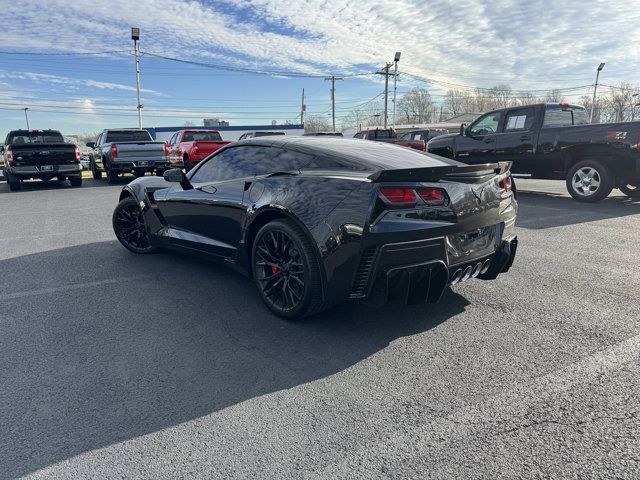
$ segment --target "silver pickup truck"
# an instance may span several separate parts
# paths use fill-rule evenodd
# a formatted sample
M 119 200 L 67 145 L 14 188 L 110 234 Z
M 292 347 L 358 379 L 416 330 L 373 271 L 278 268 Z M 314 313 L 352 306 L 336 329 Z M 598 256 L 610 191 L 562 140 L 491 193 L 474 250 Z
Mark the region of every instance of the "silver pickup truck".
M 143 129 L 109 129 L 103 131 L 98 137 L 96 142 L 88 142 L 87 146 L 92 149 L 90 167 L 94 179 L 101 179 L 104 172 L 110 184 L 116 183 L 119 174 L 132 173 L 137 177 L 143 176 L 147 172 L 154 172 L 160 176 L 169 166 L 169 148 L 165 142 L 153 141 L 148 131 Z

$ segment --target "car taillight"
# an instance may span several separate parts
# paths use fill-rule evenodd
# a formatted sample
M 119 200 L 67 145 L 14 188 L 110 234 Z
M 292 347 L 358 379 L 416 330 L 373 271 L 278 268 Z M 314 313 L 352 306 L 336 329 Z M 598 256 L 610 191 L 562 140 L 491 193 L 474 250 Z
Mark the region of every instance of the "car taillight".
M 117 145 L 116 144 L 112 144 L 111 147 L 111 157 L 114 159 L 118 157 Z
M 390 188 L 384 187 L 379 189 L 379 192 L 382 198 L 389 204 L 395 206 L 415 206 L 417 202 L 415 192 L 409 188 Z
M 75 148 L 75 161 L 79 163 L 81 159 L 81 154 L 80 150 L 76 145 Z
M 6 149 L 5 152 L 5 159 L 8 165 L 13 165 L 14 163 L 13 155 L 11 149 Z
M 170 150 L 168 142 L 167 144 L 166 142 L 164 146 L 165 148 L 165 156 L 168 157 L 170 156 Z
M 444 192 L 440 189 L 436 188 L 418 188 L 416 190 L 421 199 L 425 201 L 429 205 L 442 205 L 445 203 L 446 199 Z
M 503 193 L 506 193 L 512 190 L 512 180 L 511 176 L 507 176 L 499 182 L 500 191 Z

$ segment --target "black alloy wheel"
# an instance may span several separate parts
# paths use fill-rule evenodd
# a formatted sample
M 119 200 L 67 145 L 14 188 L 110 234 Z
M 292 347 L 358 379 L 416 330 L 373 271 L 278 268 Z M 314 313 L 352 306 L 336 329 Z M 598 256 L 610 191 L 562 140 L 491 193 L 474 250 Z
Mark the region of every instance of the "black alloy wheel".
M 323 309 L 321 278 L 318 263 L 310 239 L 293 221 L 286 219 L 271 222 L 261 228 L 254 241 L 252 251 L 253 276 L 264 302 L 276 315 L 289 319 L 296 319 L 316 313 Z
M 127 197 L 118 204 L 113 214 L 112 221 L 115 234 L 121 244 L 132 252 L 142 254 L 157 252 L 157 247 L 152 245 L 145 225 L 143 213 L 137 201 L 131 197 Z

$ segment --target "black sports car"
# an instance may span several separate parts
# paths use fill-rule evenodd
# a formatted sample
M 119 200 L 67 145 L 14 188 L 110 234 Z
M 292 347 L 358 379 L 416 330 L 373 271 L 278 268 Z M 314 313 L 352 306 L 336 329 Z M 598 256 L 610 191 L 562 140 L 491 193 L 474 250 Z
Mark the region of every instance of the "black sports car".
M 276 314 L 291 320 L 317 313 L 348 297 L 383 303 L 395 299 L 409 303 L 436 302 L 446 287 L 471 278 L 492 279 L 512 266 L 517 244 L 514 228 L 517 205 L 508 162 L 469 166 L 444 158 L 393 145 L 361 140 L 323 137 L 280 137 L 255 138 L 231 144 L 215 152 L 186 175 L 179 169 L 165 171 L 164 178 L 142 177 L 125 186 L 113 215 L 113 228 L 122 245 L 136 253 L 151 253 L 165 247 L 223 260 L 253 279 L 266 305 Z

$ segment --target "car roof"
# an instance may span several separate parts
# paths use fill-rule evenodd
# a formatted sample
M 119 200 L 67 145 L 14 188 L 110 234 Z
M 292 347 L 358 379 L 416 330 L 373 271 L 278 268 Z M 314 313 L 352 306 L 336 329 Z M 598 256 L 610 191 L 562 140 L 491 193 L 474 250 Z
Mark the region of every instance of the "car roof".
M 322 155 L 352 162 L 360 167 L 365 166 L 373 171 L 389 169 L 421 168 L 448 165 L 458 165 L 458 162 L 414 149 L 386 143 L 350 138 L 342 138 L 326 136 L 283 136 L 266 138 L 261 137 L 244 140 L 228 146 L 255 145 L 276 147 L 313 155 Z

